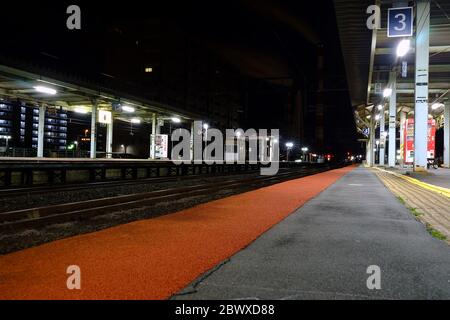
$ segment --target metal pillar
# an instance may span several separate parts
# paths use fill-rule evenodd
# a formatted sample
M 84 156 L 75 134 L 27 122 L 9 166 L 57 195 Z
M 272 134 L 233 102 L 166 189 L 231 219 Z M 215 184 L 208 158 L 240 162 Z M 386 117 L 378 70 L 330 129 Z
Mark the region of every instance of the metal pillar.
M 389 136 L 388 167 L 394 167 L 396 163 L 396 116 L 397 112 L 396 103 L 396 71 L 391 71 L 389 80 L 392 91 L 389 102 L 389 131 L 388 138 Z
M 404 164 L 404 157 L 405 139 L 404 141 L 406 117 L 407 116 L 406 112 L 402 111 L 401 113 L 400 111 L 400 160 L 399 162 L 402 167 Z
M 192 121 L 191 125 L 190 136 L 190 160 L 193 161 L 194 159 L 194 135 L 195 125 L 194 127 L 195 121 Z M 205 134 L 205 144 L 207 144 L 207 138 Z
M 37 157 L 43 157 L 44 145 L 44 138 L 45 118 L 46 109 L 45 105 L 41 104 L 39 107 L 38 134 L 38 140 Z
M 107 124 L 107 131 L 106 144 L 106 148 L 107 158 L 112 158 L 112 153 L 113 135 L 113 118 L 111 115 L 111 123 Z
M 151 159 L 155 159 L 155 150 L 156 134 L 157 118 L 157 114 L 155 113 L 153 113 L 152 118 L 152 131 L 150 139 L 150 157 Z
M 371 155 L 370 148 L 370 137 L 366 142 L 366 155 L 365 160 L 366 158 L 366 164 L 370 166 L 370 159 Z
M 446 101 L 445 103 L 444 112 L 444 165 L 446 168 L 450 168 L 450 101 Z
M 370 119 L 370 125 L 369 140 L 369 144 L 370 152 L 369 150 L 370 157 L 369 162 L 369 166 L 374 166 L 375 160 L 375 125 L 374 116 L 375 112 L 372 112 L 372 115 Z
M 427 142 L 428 120 L 428 81 L 429 77 L 428 73 L 429 67 L 429 32 L 430 10 L 430 4 L 429 0 L 417 0 L 416 11 L 416 48 L 415 71 L 415 105 L 414 138 L 414 171 L 427 171 Z
M 96 128 L 97 116 L 97 102 L 94 101 L 92 105 L 91 124 L 90 148 L 90 157 L 91 159 L 95 159 L 96 157 L 97 143 L 97 132 Z
M 380 131 L 380 137 L 379 142 L 380 140 L 379 149 L 379 165 L 384 167 L 385 163 L 385 146 L 386 142 L 385 129 L 385 118 L 384 105 L 381 106 L 383 106 L 381 111 L 380 112 L 380 128 L 379 133 Z

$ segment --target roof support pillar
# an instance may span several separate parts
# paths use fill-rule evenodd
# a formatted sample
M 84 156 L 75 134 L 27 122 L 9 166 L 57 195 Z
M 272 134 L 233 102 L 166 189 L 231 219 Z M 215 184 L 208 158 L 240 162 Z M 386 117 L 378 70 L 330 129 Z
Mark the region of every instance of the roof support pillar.
M 415 105 L 414 138 L 414 171 L 427 171 L 427 148 L 428 116 L 428 81 L 429 77 L 428 73 L 429 65 L 429 44 L 430 4 L 430 0 L 417 0 L 416 13 L 416 41 L 415 74 Z
M 444 112 L 444 165 L 446 168 L 450 168 L 450 102 L 448 99 L 445 103 Z
M 368 156 L 369 154 L 369 159 L 368 163 L 370 167 L 374 166 L 375 160 L 375 122 L 374 120 L 375 112 L 372 112 L 372 114 L 370 118 L 370 122 L 369 139 L 369 149 Z
M 39 111 L 38 130 L 38 140 L 37 153 L 37 157 L 43 157 L 44 155 L 44 138 L 45 120 L 46 106 L 42 103 L 39 107 Z
M 155 150 L 156 136 L 157 128 L 156 130 L 157 124 L 157 114 L 155 113 L 153 113 L 152 118 L 152 129 L 150 141 L 150 157 L 151 159 L 155 159 Z
M 396 71 L 391 71 L 389 80 L 392 91 L 389 101 L 389 132 L 388 136 L 389 138 L 388 161 L 388 167 L 395 167 L 396 161 L 396 116 L 397 112 L 396 105 Z
M 90 157 L 91 159 L 95 159 L 96 157 L 97 143 L 97 132 L 96 128 L 97 116 L 97 101 L 93 101 L 92 103 L 91 124 L 90 148 Z
M 193 161 L 194 159 L 194 135 L 195 125 L 195 121 L 192 121 L 191 125 L 190 136 L 190 160 Z M 207 143 L 207 134 L 205 130 L 205 136 L 204 141 L 205 139 L 205 146 Z
M 403 111 L 401 111 L 400 114 L 400 161 L 399 161 L 401 166 L 405 165 L 404 164 L 404 160 L 405 144 L 405 125 L 406 121 L 407 113 Z
M 386 143 L 385 124 L 385 109 L 383 104 L 382 103 L 382 108 L 380 112 L 380 127 L 379 131 L 380 137 L 379 142 L 380 140 L 379 147 L 379 165 L 381 166 L 385 166 L 385 147 Z
M 111 122 L 107 124 L 107 128 L 106 145 L 106 157 L 108 158 L 112 158 L 112 153 L 113 135 L 113 124 L 114 120 L 112 114 L 111 117 Z

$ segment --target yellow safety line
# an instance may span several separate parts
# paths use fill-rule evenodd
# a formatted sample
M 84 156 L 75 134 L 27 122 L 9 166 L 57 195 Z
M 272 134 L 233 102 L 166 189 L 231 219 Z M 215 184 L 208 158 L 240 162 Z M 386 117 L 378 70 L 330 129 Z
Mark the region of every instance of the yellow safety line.
M 442 187 L 437 186 L 423 182 L 417 179 L 393 172 L 386 170 L 380 168 L 374 167 L 375 169 L 394 175 L 403 179 L 411 183 L 419 186 L 423 188 L 431 191 L 436 192 L 449 198 L 450 198 L 450 189 Z

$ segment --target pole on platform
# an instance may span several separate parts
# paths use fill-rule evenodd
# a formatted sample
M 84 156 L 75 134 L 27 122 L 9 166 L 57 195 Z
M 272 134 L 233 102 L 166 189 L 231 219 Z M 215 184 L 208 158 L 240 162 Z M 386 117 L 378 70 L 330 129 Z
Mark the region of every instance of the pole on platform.
M 151 159 L 155 159 L 155 150 L 156 134 L 157 118 L 157 114 L 155 113 L 153 113 L 152 118 L 152 131 L 150 139 L 150 157 Z
M 45 122 L 45 118 L 46 108 L 44 104 L 41 104 L 39 107 L 38 128 L 38 142 L 37 153 L 37 157 L 43 157 L 44 145 L 44 136 Z
M 446 168 L 450 168 L 450 101 L 446 101 L 445 103 L 444 112 L 444 165 Z
M 194 159 L 194 137 L 195 131 L 195 121 L 192 121 L 191 125 L 190 134 L 190 160 L 193 161 Z M 205 144 L 207 144 L 207 138 L 205 133 Z
M 379 142 L 380 140 L 379 147 L 379 165 L 384 167 L 385 163 L 385 144 L 386 140 L 385 131 L 385 117 L 384 106 L 382 103 L 382 108 L 380 112 L 380 127 L 379 134 L 380 132 L 380 137 Z
M 405 138 L 405 130 L 406 116 L 407 116 L 406 112 L 402 111 L 400 113 L 400 160 L 399 162 L 401 166 L 404 166 L 404 162 L 405 142 L 404 136 Z
M 416 39 L 415 78 L 415 104 L 414 137 L 414 171 L 427 171 L 427 155 L 428 111 L 428 83 L 429 77 L 428 73 L 429 67 L 429 34 L 430 12 L 430 0 L 417 0 L 416 5 Z
M 371 117 L 370 118 L 370 124 L 369 141 L 370 153 L 369 165 L 370 167 L 374 166 L 375 160 L 375 123 L 374 119 L 375 113 L 373 110 Z M 375 105 L 373 108 L 374 108 L 375 111 Z
M 113 117 L 111 114 L 111 122 L 107 124 L 107 128 L 106 147 L 106 154 L 107 158 L 112 158 L 112 153 L 113 135 Z
M 392 91 L 389 99 L 389 135 L 388 133 L 389 138 L 388 161 L 388 167 L 395 167 L 396 161 L 396 117 L 397 113 L 396 100 L 396 71 L 391 71 L 390 74 L 389 81 Z
M 93 100 L 92 104 L 91 123 L 90 148 L 90 157 L 91 159 L 95 159 L 96 157 L 97 143 L 97 132 L 96 128 L 97 116 L 97 102 Z

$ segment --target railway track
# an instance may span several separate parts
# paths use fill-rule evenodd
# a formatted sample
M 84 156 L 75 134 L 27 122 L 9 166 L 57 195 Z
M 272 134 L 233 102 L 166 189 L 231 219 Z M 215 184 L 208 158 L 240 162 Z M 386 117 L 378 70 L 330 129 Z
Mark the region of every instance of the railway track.
M 159 202 L 164 202 L 208 194 L 211 194 L 226 190 L 236 190 L 260 187 L 329 170 L 331 168 L 311 168 L 307 170 L 299 170 L 284 172 L 274 176 L 262 176 L 247 178 L 233 179 L 226 179 L 220 182 L 209 182 L 191 186 L 170 188 L 162 190 L 96 199 L 92 200 L 26 209 L 0 213 L 0 232 L 16 232 L 27 229 L 38 228 L 49 225 L 84 219 L 96 216 L 120 211 L 147 207 L 155 204 Z
M 138 179 L 104 181 L 61 185 L 46 185 L 30 187 L 25 187 L 4 189 L 0 189 L 0 198 L 13 197 L 27 195 L 33 195 L 44 194 L 52 192 L 64 192 L 77 191 L 95 188 L 105 188 L 130 185 L 142 185 L 152 183 L 161 183 L 173 181 L 182 181 L 198 179 L 204 177 L 211 177 L 230 176 L 230 174 L 210 174 L 203 176 L 199 175 L 185 176 L 169 176 Z M 258 170 L 253 171 L 247 171 L 239 173 L 241 175 L 256 173 Z

